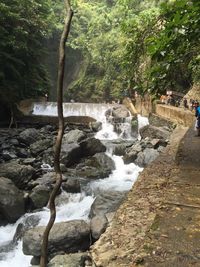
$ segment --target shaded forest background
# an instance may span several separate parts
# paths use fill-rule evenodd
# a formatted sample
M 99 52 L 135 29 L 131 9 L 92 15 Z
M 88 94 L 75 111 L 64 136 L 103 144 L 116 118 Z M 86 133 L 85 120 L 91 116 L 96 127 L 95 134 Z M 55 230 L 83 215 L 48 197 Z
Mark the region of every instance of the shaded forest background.
M 75 13 L 69 38 L 66 49 L 67 61 L 64 94 L 65 101 L 73 100 L 84 102 L 101 102 L 121 99 L 126 94 L 131 94 L 134 89 L 141 94 L 148 92 L 156 97 L 168 90 L 186 92 L 194 83 L 198 84 L 200 80 L 200 1 L 174 0 L 157 1 L 141 0 L 72 0 L 72 6 Z M 21 99 L 42 96 L 47 92 L 51 100 L 55 100 L 57 70 L 58 42 L 63 27 L 64 9 L 62 0 L 15 0 L 9 1 L 1 0 L 0 9 L 0 105 L 9 107 Z

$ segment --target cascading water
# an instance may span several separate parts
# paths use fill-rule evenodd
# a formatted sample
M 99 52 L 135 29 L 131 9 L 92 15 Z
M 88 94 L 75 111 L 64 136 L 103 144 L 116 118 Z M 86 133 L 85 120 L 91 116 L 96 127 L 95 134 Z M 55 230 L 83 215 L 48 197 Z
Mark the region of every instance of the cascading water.
M 108 150 L 107 153 L 113 160 L 115 164 L 115 170 L 107 178 L 93 181 L 89 184 L 91 195 L 86 195 L 85 193 L 71 194 L 63 192 L 58 198 L 57 213 L 56 222 L 67 221 L 78 219 L 88 220 L 89 211 L 94 199 L 93 193 L 97 190 L 112 191 L 129 191 L 142 169 L 137 166 L 133 163 L 125 165 L 121 157 L 112 154 L 112 150 Z M 46 225 L 49 218 L 49 210 L 44 207 L 41 211 L 29 214 L 26 214 L 22 217 L 13 225 L 8 225 L 4 227 L 0 227 L 0 267 L 8 267 L 12 266 L 19 267 L 29 267 L 32 256 L 25 256 L 22 251 L 22 241 L 18 241 L 15 245 L 13 242 L 13 238 L 18 224 L 24 222 L 29 216 L 36 216 L 38 219 L 38 225 Z M 107 122 L 104 112 L 112 106 L 105 104 L 87 104 L 71 103 L 64 105 L 64 116 L 90 116 L 102 122 L 102 130 L 96 134 L 96 138 L 103 140 L 110 140 L 120 138 L 131 139 L 131 134 L 130 119 L 124 123 L 121 136 L 114 132 L 114 126 Z M 56 116 L 56 106 L 53 102 L 49 104 L 36 104 L 33 111 L 33 114 L 38 115 L 52 115 Z M 138 116 L 139 126 L 142 125 L 149 123 L 144 117 Z

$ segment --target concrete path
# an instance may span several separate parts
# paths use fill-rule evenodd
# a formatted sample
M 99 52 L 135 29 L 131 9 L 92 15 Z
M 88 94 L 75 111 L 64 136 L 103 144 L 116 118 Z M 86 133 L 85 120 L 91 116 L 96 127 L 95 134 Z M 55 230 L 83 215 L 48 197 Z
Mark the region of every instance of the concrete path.
M 164 152 L 151 164 L 143 171 L 132 189 L 129 193 L 125 202 L 121 205 L 114 218 L 110 227 L 108 227 L 105 233 L 94 245 L 91 253 L 97 267 L 134 267 L 138 266 L 153 267 L 200 267 L 200 137 L 195 137 L 195 133 L 193 129 L 183 128 L 175 130 L 172 136 L 170 144 Z
M 147 235 L 147 239 L 143 248 L 149 250 L 149 252 L 147 256 L 143 258 L 141 266 L 156 267 L 200 267 L 200 137 L 195 137 L 195 133 L 193 129 L 189 129 L 179 145 L 178 152 L 175 161 L 175 167 L 168 180 L 168 185 L 165 191 L 165 195 L 162 206 L 157 213 L 153 224 Z

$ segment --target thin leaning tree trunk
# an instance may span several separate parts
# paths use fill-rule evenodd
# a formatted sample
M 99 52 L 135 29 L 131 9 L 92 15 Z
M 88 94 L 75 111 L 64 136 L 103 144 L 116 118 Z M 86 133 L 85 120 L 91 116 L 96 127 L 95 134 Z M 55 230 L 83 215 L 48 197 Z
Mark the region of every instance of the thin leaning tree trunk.
M 55 145 L 54 158 L 54 168 L 56 176 L 56 182 L 49 199 L 50 217 L 49 221 L 44 232 L 41 250 L 40 267 L 46 267 L 48 260 L 48 240 L 50 231 L 55 221 L 56 215 L 55 199 L 60 189 L 62 181 L 62 173 L 60 167 L 60 156 L 62 140 L 64 130 L 63 107 L 63 84 L 65 64 L 65 44 L 70 31 L 71 21 L 73 16 L 73 12 L 70 4 L 70 0 L 64 0 L 65 6 L 67 11 L 67 15 L 65 20 L 64 29 L 61 37 L 59 49 L 59 59 L 58 72 L 57 93 L 57 97 L 58 119 L 59 127 Z

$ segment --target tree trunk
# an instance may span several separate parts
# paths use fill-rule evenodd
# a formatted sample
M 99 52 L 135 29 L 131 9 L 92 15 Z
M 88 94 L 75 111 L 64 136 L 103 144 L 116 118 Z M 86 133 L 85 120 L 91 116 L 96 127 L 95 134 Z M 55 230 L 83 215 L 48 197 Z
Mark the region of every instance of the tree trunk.
M 54 168 L 56 176 L 56 182 L 49 199 L 50 218 L 43 235 L 43 240 L 41 249 L 41 253 L 40 266 L 45 267 L 47 266 L 48 258 L 48 239 L 50 231 L 53 226 L 56 217 L 55 198 L 58 193 L 61 186 L 62 180 L 62 173 L 60 167 L 60 154 L 63 134 L 64 130 L 63 107 L 63 83 L 65 64 L 65 44 L 70 31 L 71 21 L 73 16 L 73 12 L 70 4 L 70 0 L 64 0 L 65 6 L 67 11 L 67 15 L 65 21 L 64 29 L 61 37 L 59 49 L 59 61 L 58 70 L 57 93 L 57 99 L 58 119 L 59 127 L 56 141 L 54 151 L 55 155 L 54 156 Z

